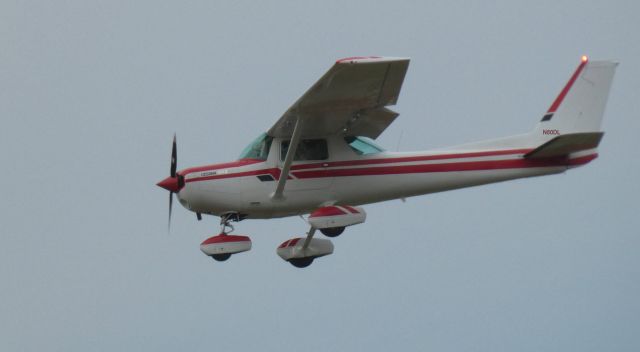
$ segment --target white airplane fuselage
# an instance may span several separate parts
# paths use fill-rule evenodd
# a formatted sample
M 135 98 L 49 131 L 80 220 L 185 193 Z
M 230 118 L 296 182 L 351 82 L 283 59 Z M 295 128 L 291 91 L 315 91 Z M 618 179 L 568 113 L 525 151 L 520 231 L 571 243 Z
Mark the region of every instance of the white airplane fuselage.
M 249 236 L 228 234 L 234 229 L 229 222 L 247 219 L 264 219 L 309 214 L 305 219 L 309 226 L 305 236 L 288 239 L 276 248 L 277 255 L 297 268 L 308 267 L 315 259 L 333 253 L 334 245 L 329 239 L 313 237 L 317 230 L 327 237 L 337 237 L 348 227 L 366 222 L 366 212 L 360 205 L 528 177 L 556 174 L 588 163 L 598 156 L 597 149 L 603 136 L 602 118 L 617 63 L 612 61 L 590 61 L 584 56 L 564 87 L 533 129 L 526 133 L 423 152 L 386 152 L 373 142 L 399 115 L 386 107 L 396 104 L 410 59 L 369 56 L 340 59 L 287 110 L 268 131 L 261 135 L 244 149 L 237 161 L 189 168 L 177 172 L 177 143 L 174 135 L 169 176 L 156 184 L 170 192 L 169 205 L 169 226 L 174 193 L 185 208 L 196 213 L 199 220 L 202 214 L 220 216 L 221 232 L 203 241 L 200 246 L 201 252 L 217 261 L 224 261 L 234 254 L 250 251 L 252 245 Z
M 283 162 L 280 150 L 282 139 L 274 138 L 266 160 L 242 159 L 234 162 L 184 169 L 177 173 L 184 177 L 185 185 L 178 193 L 181 205 L 194 212 L 219 216 L 228 213 L 238 213 L 247 218 L 262 219 L 307 214 L 320 207 L 331 205 L 360 205 L 527 177 L 561 173 L 569 168 L 587 163 L 597 157 L 595 150 L 585 151 L 573 154 L 568 157 L 531 160 L 523 157 L 534 147 L 511 146 L 507 143 L 485 143 L 493 148 L 484 148 L 482 143 L 443 150 L 419 152 L 383 152 L 358 156 L 341 136 L 326 137 L 329 157 L 325 160 L 294 161 L 285 186 L 283 198 L 273 197 Z

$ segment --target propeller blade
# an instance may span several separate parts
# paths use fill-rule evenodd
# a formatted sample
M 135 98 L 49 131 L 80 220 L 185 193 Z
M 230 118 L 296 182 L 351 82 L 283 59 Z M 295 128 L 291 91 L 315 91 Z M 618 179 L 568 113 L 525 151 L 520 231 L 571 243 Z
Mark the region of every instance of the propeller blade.
M 173 196 L 173 192 L 170 192 L 169 204 L 169 208 L 168 225 L 168 230 L 170 231 L 171 222 L 172 210 Z
M 171 165 L 170 171 L 170 175 L 172 178 L 176 176 L 177 162 L 177 150 L 176 135 L 174 134 L 173 142 L 172 146 Z

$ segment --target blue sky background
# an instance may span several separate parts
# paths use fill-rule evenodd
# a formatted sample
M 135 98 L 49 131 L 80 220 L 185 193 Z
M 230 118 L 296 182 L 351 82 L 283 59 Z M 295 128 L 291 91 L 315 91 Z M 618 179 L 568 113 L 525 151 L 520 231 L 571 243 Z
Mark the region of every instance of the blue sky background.
M 0 351 L 172 351 L 337 350 L 540 351 L 637 351 L 640 347 L 639 162 L 640 22 L 637 1 L 515 1 L 442 3 L 381 1 L 177 2 L 135 1 L 4 1 L 0 3 L 0 184 L 4 185 L 0 205 Z M 172 234 L 166 234 L 167 192 L 154 185 L 168 174 L 171 136 L 177 131 L 180 167 L 233 160 L 252 138 L 269 128 L 285 110 L 339 58 L 356 55 L 410 56 L 412 60 L 396 110 L 402 114 L 378 140 L 389 149 L 419 150 L 524 132 L 535 125 L 584 55 L 620 61 L 605 116 L 599 160 L 563 175 L 523 180 L 367 206 L 368 220 L 335 240 L 336 251 L 304 270 L 295 269 L 275 255 L 276 245 L 307 230 L 300 218 L 241 222 L 236 230 L 253 238 L 253 250 L 220 265 L 199 252 L 199 242 L 218 231 L 217 218 L 201 221 L 175 203 Z

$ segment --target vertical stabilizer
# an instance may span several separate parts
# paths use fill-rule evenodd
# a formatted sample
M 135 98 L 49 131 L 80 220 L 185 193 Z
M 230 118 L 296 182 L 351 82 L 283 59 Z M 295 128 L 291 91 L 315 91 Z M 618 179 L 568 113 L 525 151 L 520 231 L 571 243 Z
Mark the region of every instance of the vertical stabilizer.
M 601 124 L 612 81 L 617 63 L 610 61 L 590 61 L 584 55 L 576 70 L 536 127 L 532 133 L 535 140 L 544 142 L 560 135 L 576 133 L 593 132 L 601 132 Z

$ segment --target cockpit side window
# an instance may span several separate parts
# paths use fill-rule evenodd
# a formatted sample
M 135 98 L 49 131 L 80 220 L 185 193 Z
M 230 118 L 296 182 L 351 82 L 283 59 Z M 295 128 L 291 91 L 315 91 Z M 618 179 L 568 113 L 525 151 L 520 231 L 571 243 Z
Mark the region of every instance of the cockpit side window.
M 298 146 L 294 157 L 294 161 L 313 160 L 324 160 L 328 159 L 328 150 L 327 143 L 325 139 L 308 139 L 300 141 Z M 281 160 L 285 160 L 286 156 L 290 142 L 291 141 L 283 141 L 280 148 L 281 154 Z
M 267 160 L 273 139 L 273 137 L 269 136 L 265 133 L 263 133 L 257 138 L 243 150 L 239 158 L 240 159 L 250 159 Z
M 384 151 L 384 149 L 373 142 L 370 138 L 365 137 L 345 136 L 344 139 L 351 149 L 359 155 L 363 155 L 374 154 L 379 153 Z

